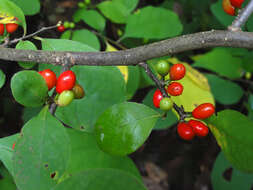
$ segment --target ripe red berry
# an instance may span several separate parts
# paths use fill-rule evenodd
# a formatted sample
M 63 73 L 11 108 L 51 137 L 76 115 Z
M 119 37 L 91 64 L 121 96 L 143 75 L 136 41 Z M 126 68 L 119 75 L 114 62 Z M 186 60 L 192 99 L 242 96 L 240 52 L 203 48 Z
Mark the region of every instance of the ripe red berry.
M 242 2 L 243 4 L 244 0 L 230 0 L 231 5 L 237 8 L 241 8 Z
M 56 92 L 60 94 L 62 92 L 66 90 L 71 90 L 74 86 L 76 82 L 76 77 L 74 72 L 70 70 L 68 70 L 62 73 L 61 74 L 58 78 L 56 84 Z
M 170 83 L 167 89 L 167 92 L 172 96 L 177 96 L 181 95 L 183 91 L 183 87 L 180 83 L 176 82 L 171 82 L 173 83 Z
M 45 80 L 48 87 L 48 90 L 51 90 L 56 84 L 57 79 L 56 75 L 53 71 L 49 69 L 46 69 L 42 71 L 39 71 L 39 73 Z
M 177 131 L 180 137 L 185 140 L 192 140 L 194 138 L 195 134 L 192 128 L 193 127 L 190 127 L 187 123 L 183 122 L 180 122 L 177 126 Z
M 215 107 L 210 103 L 205 103 L 203 104 L 202 104 L 195 108 L 192 112 L 192 116 L 197 119 L 204 119 L 210 117 L 215 111 Z
M 185 75 L 186 70 L 183 64 L 174 64 L 170 69 L 169 74 L 170 72 L 170 80 L 178 80 L 182 79 Z
M 57 27 L 57 30 L 60 32 L 64 32 L 65 31 L 65 27 L 62 25 L 61 25 Z
M 153 103 L 156 108 L 160 108 L 160 102 L 163 98 L 163 96 L 160 90 L 158 89 L 154 92 L 153 99 Z
M 200 137 L 204 137 L 207 136 L 207 135 L 209 131 L 208 127 L 203 123 L 199 121 L 195 120 L 191 120 L 188 122 L 189 126 L 191 126 L 193 130 L 196 135 L 196 136 Z
M 0 35 L 3 35 L 4 33 L 4 24 L 0 24 Z
M 6 30 L 8 33 L 12 33 L 16 31 L 19 25 L 15 23 L 10 23 L 6 24 Z
M 235 16 L 235 8 L 231 5 L 230 0 L 223 0 L 222 3 L 223 10 L 228 14 L 232 16 Z
M 15 147 L 15 141 L 12 146 L 13 151 Z

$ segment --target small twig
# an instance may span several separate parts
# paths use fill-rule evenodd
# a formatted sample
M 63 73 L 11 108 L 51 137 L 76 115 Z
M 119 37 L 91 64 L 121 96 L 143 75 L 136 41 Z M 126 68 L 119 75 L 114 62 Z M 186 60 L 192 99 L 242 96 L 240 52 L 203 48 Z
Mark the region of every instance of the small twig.
M 245 24 L 251 14 L 252 14 L 253 10 L 253 0 L 250 0 L 250 1 L 245 8 L 239 11 L 239 13 L 233 22 L 228 28 L 228 30 L 233 31 L 240 31 L 242 26 Z
M 54 29 L 58 27 L 59 23 L 56 25 L 47 27 L 43 27 L 37 31 L 31 34 L 24 36 L 20 38 L 15 39 L 11 41 L 9 41 L 8 45 L 14 44 L 19 42 L 19 41 L 27 39 L 33 37 L 42 32 L 49 30 Z

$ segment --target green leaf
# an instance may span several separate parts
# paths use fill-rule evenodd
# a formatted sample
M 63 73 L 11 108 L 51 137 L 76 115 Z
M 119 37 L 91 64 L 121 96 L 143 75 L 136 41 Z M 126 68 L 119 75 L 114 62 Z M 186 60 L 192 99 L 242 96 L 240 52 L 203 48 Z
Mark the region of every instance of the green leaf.
M 145 141 L 148 137 L 157 120 L 160 115 L 152 109 L 144 105 L 130 102 L 124 102 L 126 103 L 117 104 L 111 107 L 104 112 L 98 119 L 95 126 L 95 135 L 99 146 L 102 150 L 111 154 L 118 155 L 126 155 L 131 153 L 137 150 Z
M 3 71 L 0 69 L 0 88 L 2 88 L 5 83 L 6 77 Z
M 72 40 L 83 43 L 84 44 L 88 45 L 88 46 L 93 48 L 97 50 L 100 50 L 100 43 L 96 35 L 89 31 L 90 30 L 83 29 L 81 30 L 75 30 L 72 34 Z
M 161 8 L 149 6 L 139 10 L 138 12 L 128 17 L 127 21 L 126 30 L 123 38 L 130 37 L 138 38 L 157 39 L 162 39 L 175 36 L 181 34 L 183 29 L 183 27 L 177 15 L 173 12 L 169 10 L 162 8 Z
M 140 80 L 140 72 L 139 67 L 133 66 L 129 66 L 127 67 L 128 69 L 128 78 L 126 86 L 127 94 L 127 99 L 131 99 L 133 97 L 139 86 Z
M 225 76 L 229 78 L 237 78 L 241 77 L 243 72 L 242 65 L 242 61 L 241 59 L 237 57 L 233 57 L 229 51 L 230 50 L 228 50 L 224 48 L 216 48 L 211 51 L 198 58 L 193 65 L 194 67 L 198 67 L 207 69 L 217 73 L 223 76 Z
M 223 174 L 227 169 L 231 168 L 231 164 L 228 162 L 224 156 L 225 155 L 221 152 L 216 159 L 212 172 L 211 178 L 212 180 L 212 185 L 214 190 L 223 190 L 227 189 L 232 190 L 236 190 L 241 189 L 246 190 L 250 190 L 253 183 L 252 181 L 253 177 L 253 175 L 251 174 L 246 174 L 239 171 L 233 168 L 231 178 L 229 181 L 225 179 Z
M 14 175 L 13 170 L 13 161 L 12 156 L 13 158 L 13 152 L 12 147 L 14 142 L 15 143 L 17 141 L 19 134 L 16 134 L 14 135 L 2 138 L 0 138 L 0 159 L 11 174 Z
M 161 115 L 155 125 L 154 129 L 160 130 L 162 129 L 166 129 L 170 127 L 178 121 L 176 116 L 172 111 L 168 111 L 166 117 L 164 118 L 162 117 L 163 111 L 154 107 L 153 102 L 153 95 L 156 89 L 152 89 L 152 90 L 148 92 L 148 93 L 145 97 L 143 101 L 144 104 L 154 109 L 161 114 Z
M 146 189 L 143 184 L 140 183 L 137 179 L 130 175 L 126 173 L 119 170 L 113 169 L 93 169 L 85 171 L 84 171 L 72 176 L 68 179 L 59 184 L 54 188 L 51 190 L 64 190 L 75 189 L 96 190 L 100 190 L 104 189 L 109 190 L 146 190 Z
M 233 21 L 235 17 L 231 16 L 224 12 L 223 8 L 222 7 L 222 0 L 218 0 L 217 2 L 212 4 L 211 9 L 212 14 L 217 18 L 219 22 L 225 26 L 224 28 L 232 24 Z
M 16 144 L 13 159 L 14 157 L 14 178 L 19 190 L 20 189 L 30 190 L 34 189 L 43 190 L 50 189 L 57 183 L 57 179 L 63 174 L 66 169 L 70 154 L 70 141 L 67 133 L 63 125 L 54 117 L 48 112 L 48 107 L 45 107 L 40 113 L 37 117 L 35 117 L 25 124 L 22 129 L 21 136 Z
M 34 15 L 40 12 L 40 1 L 38 0 L 10 0 L 12 1 L 20 7 L 23 11 L 25 15 Z
M 97 7 L 110 21 L 121 24 L 125 23 L 126 21 L 127 16 L 130 14 L 129 10 L 121 2 L 115 1 L 104 1 L 97 5 Z
M 43 77 L 35 71 L 20 71 L 13 76 L 11 80 L 11 87 L 12 93 L 16 101 L 21 104 L 28 107 L 37 107 L 42 106 L 45 102 L 48 95 L 48 88 L 45 81 Z
M 100 150 L 96 142 L 96 140 L 93 134 L 91 134 L 71 129 L 67 130 L 67 131 L 70 138 L 71 154 L 69 163 L 66 172 L 71 175 L 73 175 L 79 172 L 90 169 L 103 168 L 112 168 L 116 169 L 121 170 L 136 177 L 140 182 L 142 179 L 137 168 L 131 159 L 127 157 L 117 157 L 107 154 Z
M 225 110 L 220 112 L 219 112 L 217 116 L 214 116 L 209 119 L 208 118 L 208 122 L 210 129 L 214 135 L 219 145 L 224 153 L 226 157 L 236 169 L 246 172 L 253 173 L 253 152 L 251 151 L 253 148 L 253 140 L 252 136 L 253 132 L 253 122 L 249 118 L 242 114 L 236 111 L 232 110 Z
M 106 19 L 102 16 L 101 15 L 98 11 L 94 10 L 93 10 L 80 9 L 76 11 L 73 17 L 74 22 L 80 22 L 78 21 L 82 20 L 90 26 L 100 31 L 103 31 L 105 27 L 106 23 Z
M 29 107 L 25 107 L 23 110 L 22 118 L 24 123 L 25 123 L 31 119 L 32 118 L 36 116 L 40 112 L 42 108 L 40 107 L 33 108 Z
M 211 87 L 211 90 L 215 98 L 219 103 L 227 105 L 230 104 L 234 104 L 238 102 L 241 98 L 243 94 L 244 91 L 243 90 L 240 86 L 235 83 L 228 80 L 225 80 L 218 77 L 214 75 L 210 74 L 206 74 L 205 76 L 206 76 Z M 224 93 L 225 92 L 227 93 Z
M 22 10 L 15 4 L 11 1 L 7 0 L 0 0 L 0 13 L 7 16 L 14 17 L 18 18 L 19 23 L 20 23 L 24 30 L 24 36 L 26 33 L 26 22 L 24 14 Z
M 29 41 L 19 41 L 17 45 L 16 44 L 16 49 L 31 50 L 37 50 L 36 46 L 31 42 Z M 29 69 L 33 68 L 36 64 L 35 62 L 18 62 L 19 65 L 25 69 Z
M 139 0 L 113 0 L 111 1 L 118 2 L 119 2 L 125 6 L 128 10 L 130 13 L 132 11 L 137 7 Z
M 0 189 L 5 190 L 17 190 L 17 188 L 15 184 L 11 175 L 10 174 L 3 165 L 0 164 L 0 177 L 1 175 L 0 182 Z

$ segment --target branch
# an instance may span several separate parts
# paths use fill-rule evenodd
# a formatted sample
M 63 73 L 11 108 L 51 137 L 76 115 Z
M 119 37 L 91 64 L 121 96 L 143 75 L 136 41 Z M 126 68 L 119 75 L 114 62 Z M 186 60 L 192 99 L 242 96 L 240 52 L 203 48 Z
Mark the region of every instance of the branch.
M 8 48 L 0 47 L 0 59 L 14 61 L 34 62 L 41 63 L 46 63 L 58 65 L 62 65 L 67 62 L 73 65 L 107 66 L 114 65 L 136 65 L 141 62 L 152 59 L 153 58 L 165 56 L 196 49 L 215 47 L 236 47 L 252 49 L 253 47 L 253 32 L 249 32 L 217 31 L 213 30 L 211 31 L 203 32 L 181 36 L 165 40 L 147 45 L 135 48 L 114 52 L 62 52 L 35 50 L 20 50 Z

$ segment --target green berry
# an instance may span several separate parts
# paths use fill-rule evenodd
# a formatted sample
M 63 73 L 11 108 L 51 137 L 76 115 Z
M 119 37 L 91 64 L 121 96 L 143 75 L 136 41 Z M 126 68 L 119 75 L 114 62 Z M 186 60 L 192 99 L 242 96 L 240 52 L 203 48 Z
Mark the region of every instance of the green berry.
M 84 3 L 88 5 L 92 2 L 89 0 L 84 0 Z
M 76 83 L 72 90 L 74 93 L 74 97 L 75 99 L 79 99 L 83 98 L 85 94 L 84 90 L 81 85 L 77 84 Z
M 75 26 L 75 23 L 71 22 L 70 23 L 69 27 L 72 28 L 76 27 Z
M 169 63 L 164 60 L 162 60 L 158 62 L 156 66 L 156 69 L 158 73 L 159 74 L 163 76 L 166 76 L 169 72 L 170 68 Z
M 245 78 L 249 80 L 251 77 L 251 73 L 250 72 L 246 72 L 245 74 Z
M 57 101 L 56 99 L 56 104 L 59 106 L 66 106 L 70 104 L 73 100 L 74 99 L 74 95 L 73 91 L 67 90 L 64 91 L 60 94 L 59 95 Z
M 86 6 L 83 2 L 79 2 L 78 5 L 79 8 L 84 8 Z
M 65 21 L 63 25 L 65 28 L 69 28 L 70 27 L 70 23 L 67 21 Z
M 166 97 L 164 98 L 160 101 L 160 109 L 164 111 L 169 111 L 173 106 L 173 101 L 169 98 Z

